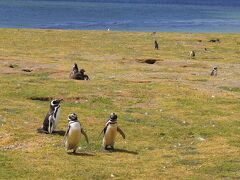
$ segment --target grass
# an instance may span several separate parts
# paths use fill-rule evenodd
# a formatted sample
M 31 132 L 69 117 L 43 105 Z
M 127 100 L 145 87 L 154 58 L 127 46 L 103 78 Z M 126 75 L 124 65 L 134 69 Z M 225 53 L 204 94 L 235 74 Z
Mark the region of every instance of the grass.
M 240 106 L 239 99 L 239 56 L 239 34 L 202 34 L 180 33 L 156 33 L 153 37 L 152 33 L 135 32 L 77 31 L 52 30 L 0 29 L 0 129 L 0 179 L 43 179 L 51 177 L 53 179 L 179 179 L 203 179 L 240 178 L 239 161 L 239 140 L 240 136 L 239 111 Z M 62 113 L 58 129 L 67 130 L 67 115 L 71 112 L 76 112 L 89 137 L 90 145 L 81 138 L 81 148 L 79 156 L 69 155 L 65 152 L 62 143 L 63 137 L 58 135 L 48 135 L 36 133 L 36 129 L 40 127 L 47 112 L 50 98 L 63 98 Z M 119 118 L 119 124 L 126 135 L 126 141 L 117 136 L 116 145 L 117 151 L 110 153 L 101 150 L 101 143 L 102 139 L 98 137 L 108 117 L 111 112 L 116 112 Z M 85 69 L 91 80 L 87 81 L 75 81 L 68 78 L 74 61 L 81 68 Z M 210 77 L 211 68 L 216 65 L 219 70 L 217 77 Z M 189 59 L 189 50 L 196 50 L 196 59 Z M 221 43 L 211 43 L 207 41 L 213 38 L 219 38 Z M 155 64 L 143 63 L 147 59 L 157 59 Z M 153 50 L 155 38 L 159 43 L 159 50 Z M 33 70 L 31 72 L 23 72 L 25 68 Z

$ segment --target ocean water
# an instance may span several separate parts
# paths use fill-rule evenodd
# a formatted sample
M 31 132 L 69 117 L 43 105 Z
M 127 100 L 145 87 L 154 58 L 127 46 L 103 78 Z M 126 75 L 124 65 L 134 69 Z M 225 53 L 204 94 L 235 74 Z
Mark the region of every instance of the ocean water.
M 29 28 L 52 29 L 70 29 L 93 30 L 108 30 L 106 29 L 125 31 L 147 31 L 182 32 L 226 32 L 240 33 L 240 0 L 153 0 L 69 0 L 0 0 L 0 28 Z

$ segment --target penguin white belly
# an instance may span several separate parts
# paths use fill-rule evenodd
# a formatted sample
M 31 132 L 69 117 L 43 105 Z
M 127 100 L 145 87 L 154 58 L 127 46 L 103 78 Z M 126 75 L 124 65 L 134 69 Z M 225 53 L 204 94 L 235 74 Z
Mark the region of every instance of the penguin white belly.
M 110 124 L 107 128 L 106 132 L 103 139 L 103 144 L 104 148 L 106 146 L 114 146 L 115 139 L 117 132 L 117 124 Z
M 56 115 L 55 122 L 55 127 L 56 127 L 59 121 L 61 112 L 61 108 L 59 107 Z
M 65 145 L 68 150 L 72 149 L 76 149 L 77 148 L 80 141 L 81 135 L 81 128 L 79 124 L 80 123 L 74 123 L 70 125 L 71 127 L 70 126 L 70 131 L 69 131 Z

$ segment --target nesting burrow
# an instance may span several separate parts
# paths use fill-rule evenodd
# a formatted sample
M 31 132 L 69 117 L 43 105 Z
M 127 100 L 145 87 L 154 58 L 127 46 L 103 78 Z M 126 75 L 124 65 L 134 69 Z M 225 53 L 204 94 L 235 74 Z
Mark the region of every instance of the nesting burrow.
M 164 60 L 154 59 L 136 59 L 137 62 L 149 64 L 154 64 L 159 61 L 163 61 Z
M 11 64 L 7 67 L 11 68 L 15 68 L 19 66 L 15 64 Z
M 22 69 L 22 71 L 27 72 L 32 72 L 34 70 L 30 69 Z
M 31 97 L 28 99 L 32 100 L 37 101 L 49 101 L 53 99 L 52 97 Z
M 54 99 L 63 99 L 64 102 L 80 103 L 86 102 L 88 100 L 80 97 L 69 97 L 65 98 L 61 97 L 62 98 L 56 97 L 52 98 L 54 97 L 31 97 L 28 99 L 35 101 L 45 101 L 49 102 Z
M 19 68 L 19 65 L 15 64 L 9 64 L 8 67 L 14 69 L 15 68 Z M 32 72 L 33 70 L 28 68 L 27 68 L 20 69 L 24 72 Z

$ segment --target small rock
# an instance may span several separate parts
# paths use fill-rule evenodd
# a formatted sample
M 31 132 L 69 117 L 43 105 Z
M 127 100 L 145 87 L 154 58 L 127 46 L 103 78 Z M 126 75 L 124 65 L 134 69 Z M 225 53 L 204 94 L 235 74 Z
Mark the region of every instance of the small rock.
M 113 174 L 111 174 L 112 179 L 114 177 L 116 176 Z

